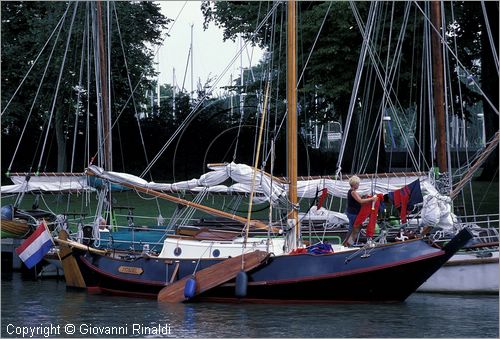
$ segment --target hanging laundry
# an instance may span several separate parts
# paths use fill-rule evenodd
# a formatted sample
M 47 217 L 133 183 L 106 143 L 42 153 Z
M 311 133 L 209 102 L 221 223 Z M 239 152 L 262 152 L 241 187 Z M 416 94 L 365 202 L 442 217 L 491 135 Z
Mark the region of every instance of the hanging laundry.
M 321 194 L 319 198 L 319 200 L 317 204 L 317 206 L 316 204 L 318 211 L 321 208 L 324 202 L 328 195 L 328 188 L 324 187 L 321 191 L 320 190 Z
M 393 192 L 388 193 L 390 199 L 394 206 L 400 210 L 400 217 L 402 223 L 407 223 L 407 210 L 412 210 L 416 204 L 423 202 L 423 197 L 421 191 L 419 179 L 415 181 L 407 185 L 400 189 Z

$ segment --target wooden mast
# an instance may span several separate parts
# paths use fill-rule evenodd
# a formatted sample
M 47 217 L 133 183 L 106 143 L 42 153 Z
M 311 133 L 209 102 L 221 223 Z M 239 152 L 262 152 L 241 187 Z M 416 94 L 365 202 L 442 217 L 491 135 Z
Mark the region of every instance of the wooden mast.
M 443 60 L 440 34 L 437 33 L 441 31 L 441 1 L 431 1 L 431 21 L 434 28 L 431 33 L 433 69 L 433 85 L 435 112 L 436 127 L 435 125 L 437 147 L 436 145 L 437 160 L 440 173 L 446 173 L 448 169 L 447 167 L 446 146 L 446 130 L 444 104 L 444 79 Z
M 288 219 L 292 222 L 295 228 L 295 236 L 293 240 L 293 246 L 295 246 L 299 237 L 300 227 L 298 218 L 297 191 L 297 100 L 296 89 L 297 81 L 296 58 L 296 8 L 294 0 L 290 0 L 288 3 L 287 28 L 287 109 L 288 113 L 287 118 L 287 168 L 289 183 L 289 199 L 292 206 L 288 215 Z
M 104 38 L 102 18 L 101 1 L 97 1 L 97 20 L 99 43 L 99 53 L 100 75 L 101 100 L 102 104 L 102 112 L 101 110 L 103 126 L 103 145 L 104 151 L 103 168 L 108 171 L 112 171 L 112 165 L 111 134 L 111 115 L 109 109 L 109 101 L 107 73 L 107 65 L 106 50 L 104 42 Z

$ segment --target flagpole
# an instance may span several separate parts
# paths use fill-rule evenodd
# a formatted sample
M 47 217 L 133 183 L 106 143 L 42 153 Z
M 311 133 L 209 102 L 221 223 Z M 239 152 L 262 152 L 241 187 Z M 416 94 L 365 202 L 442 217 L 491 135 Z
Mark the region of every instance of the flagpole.
M 49 235 L 52 242 L 55 248 L 56 244 L 55 241 L 50 230 L 49 229 L 45 220 L 46 219 L 42 219 L 42 223 L 44 226 Z M 58 249 L 55 250 L 57 251 L 55 251 L 62 265 L 62 260 Z

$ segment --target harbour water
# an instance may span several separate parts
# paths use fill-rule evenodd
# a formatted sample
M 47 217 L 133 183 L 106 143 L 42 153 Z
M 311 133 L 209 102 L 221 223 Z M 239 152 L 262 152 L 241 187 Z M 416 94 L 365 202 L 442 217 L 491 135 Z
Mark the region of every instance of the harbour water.
M 499 337 L 499 299 L 498 295 L 488 296 L 469 295 L 464 296 L 416 293 L 401 304 L 379 304 L 285 305 L 220 304 L 210 303 L 184 304 L 160 304 L 154 300 L 88 294 L 84 292 L 67 290 L 64 281 L 49 279 L 34 281 L 22 280 L 19 273 L 2 275 L 1 298 L 1 338 L 24 337 L 42 337 L 198 337 L 301 337 L 305 338 L 324 337 L 340 338 L 349 337 L 451 338 L 495 338 Z

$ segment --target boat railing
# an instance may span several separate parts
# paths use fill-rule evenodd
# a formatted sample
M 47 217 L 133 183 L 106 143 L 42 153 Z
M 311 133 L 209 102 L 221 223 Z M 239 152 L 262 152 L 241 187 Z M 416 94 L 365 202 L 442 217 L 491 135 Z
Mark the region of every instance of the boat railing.
M 460 222 L 465 223 L 473 223 L 477 224 L 482 227 L 498 227 L 499 223 L 499 214 L 480 214 L 478 215 L 470 215 L 458 216 Z

